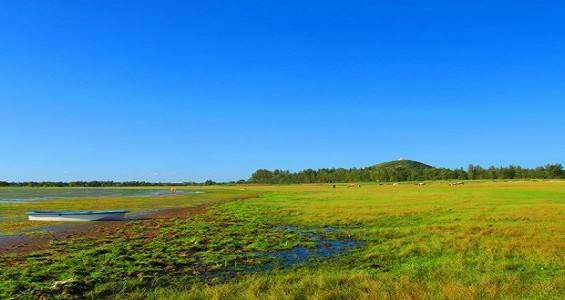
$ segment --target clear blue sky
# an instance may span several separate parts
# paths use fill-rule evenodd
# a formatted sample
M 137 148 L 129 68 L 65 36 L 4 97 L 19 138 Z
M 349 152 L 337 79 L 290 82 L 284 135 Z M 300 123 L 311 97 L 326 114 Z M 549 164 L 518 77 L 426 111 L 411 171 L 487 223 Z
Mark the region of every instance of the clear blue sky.
M 257 168 L 300 170 L 304 168 L 364 166 L 402 156 L 438 166 L 458 167 L 473 163 L 488 165 L 517 164 L 530 167 L 552 162 L 565 163 L 565 4 L 547 1 L 303 1 L 23 1 L 4 1 L 0 13 L 0 180 L 206 180 L 228 180 L 246 178 Z

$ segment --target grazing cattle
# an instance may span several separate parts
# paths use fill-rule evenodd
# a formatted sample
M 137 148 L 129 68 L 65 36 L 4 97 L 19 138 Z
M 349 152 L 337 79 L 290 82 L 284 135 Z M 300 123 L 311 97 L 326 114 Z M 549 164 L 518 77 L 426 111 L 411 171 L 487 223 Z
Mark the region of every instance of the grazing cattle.
M 452 182 L 454 183 L 449 183 L 449 186 L 453 186 L 464 185 L 464 182 Z
M 394 186 L 400 185 L 397 183 L 393 183 L 393 187 Z
M 427 184 L 425 182 L 421 182 L 416 185 L 421 186 L 423 186 Z

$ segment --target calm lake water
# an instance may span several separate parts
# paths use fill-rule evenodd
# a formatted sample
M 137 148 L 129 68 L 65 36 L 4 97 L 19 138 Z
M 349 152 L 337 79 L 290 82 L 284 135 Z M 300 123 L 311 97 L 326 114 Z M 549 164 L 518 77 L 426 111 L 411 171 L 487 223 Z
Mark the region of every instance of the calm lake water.
M 166 188 L 160 189 L 134 189 L 112 188 L 5 188 L 7 189 L 2 188 L 0 191 L 0 203 L 26 202 L 31 201 L 37 201 L 51 199 L 77 198 L 114 197 L 137 197 L 160 196 L 171 195 L 170 190 Z M 177 190 L 177 194 L 189 194 L 200 193 L 200 192 L 181 190 Z

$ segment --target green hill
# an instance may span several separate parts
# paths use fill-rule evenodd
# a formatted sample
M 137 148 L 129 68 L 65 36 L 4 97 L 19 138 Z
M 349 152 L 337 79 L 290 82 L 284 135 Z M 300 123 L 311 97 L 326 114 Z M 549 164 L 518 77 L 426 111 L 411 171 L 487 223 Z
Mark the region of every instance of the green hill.
M 421 170 L 433 168 L 432 166 L 417 161 L 401 159 L 400 160 L 384 162 L 373 166 L 370 168 L 377 169 L 395 169 L 416 170 Z

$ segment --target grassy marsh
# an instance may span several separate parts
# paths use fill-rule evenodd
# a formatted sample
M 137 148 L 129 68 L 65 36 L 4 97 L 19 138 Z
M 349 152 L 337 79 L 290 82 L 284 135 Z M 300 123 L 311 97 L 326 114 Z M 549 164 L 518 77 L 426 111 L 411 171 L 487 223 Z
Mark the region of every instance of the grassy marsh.
M 363 185 L 359 188 L 325 185 L 245 186 L 245 191 L 232 187 L 211 187 L 205 195 L 226 199 L 233 195 L 260 195 L 244 201 L 218 202 L 208 214 L 184 219 L 152 220 L 132 222 L 115 237 L 102 240 L 72 240 L 59 242 L 49 251 L 19 257 L 2 256 L 2 264 L 11 266 L 0 271 L 0 295 L 11 297 L 15 295 L 32 298 L 41 295 L 48 297 L 73 297 L 81 293 L 90 298 L 107 297 L 141 299 L 354 299 L 361 298 L 406 299 L 482 299 L 487 298 L 562 299 L 565 295 L 565 181 L 517 181 L 513 182 L 468 182 L 464 186 L 450 187 L 441 182 L 418 186 L 408 184 L 394 185 Z M 334 226 L 341 229 L 333 235 L 365 241 L 364 247 L 324 260 L 266 271 L 249 272 L 241 266 L 259 266 L 267 260 L 254 254 L 258 251 L 274 251 L 299 246 L 312 247 L 313 241 L 306 237 L 272 228 L 282 225 L 317 227 Z M 78 278 L 77 290 L 54 291 L 49 288 L 55 280 Z M 203 195 L 190 195 L 196 199 L 206 199 Z M 206 276 L 223 272 L 227 276 Z

